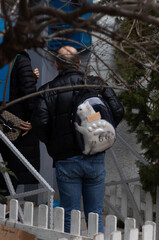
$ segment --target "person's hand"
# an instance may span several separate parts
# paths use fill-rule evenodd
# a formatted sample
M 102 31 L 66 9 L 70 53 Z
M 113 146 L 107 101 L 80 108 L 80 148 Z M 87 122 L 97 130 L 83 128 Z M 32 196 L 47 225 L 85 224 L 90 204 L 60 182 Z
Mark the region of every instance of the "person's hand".
M 20 126 L 21 127 L 19 128 L 25 132 L 21 135 L 24 136 L 32 129 L 31 123 L 27 122 L 21 122 Z
M 33 72 L 36 79 L 38 79 L 40 75 L 39 70 L 38 68 L 35 68 Z

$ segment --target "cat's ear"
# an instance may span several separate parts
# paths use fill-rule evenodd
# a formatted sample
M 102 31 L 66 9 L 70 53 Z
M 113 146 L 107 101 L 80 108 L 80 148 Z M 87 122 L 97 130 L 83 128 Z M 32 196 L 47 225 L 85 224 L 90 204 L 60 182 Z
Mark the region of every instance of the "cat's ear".
M 90 109 L 91 106 L 87 100 L 85 104 L 85 105 L 87 109 Z

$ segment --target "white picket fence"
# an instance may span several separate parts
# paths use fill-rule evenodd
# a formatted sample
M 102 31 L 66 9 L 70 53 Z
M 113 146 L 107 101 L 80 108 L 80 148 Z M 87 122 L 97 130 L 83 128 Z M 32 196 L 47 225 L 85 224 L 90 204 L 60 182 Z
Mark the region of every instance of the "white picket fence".
M 119 185 L 114 185 L 112 186 L 106 186 L 105 194 L 105 198 L 113 205 L 115 209 L 118 209 L 124 217 L 125 218 L 129 217 L 133 217 L 136 218 L 136 215 L 134 209 L 128 196 L 124 188 L 122 186 L 119 190 Z M 132 190 L 134 199 L 135 199 L 138 209 L 144 221 L 153 221 L 153 216 L 156 211 L 156 206 L 153 204 L 152 199 L 152 198 L 149 192 L 147 192 L 147 193 L 143 191 L 141 185 L 139 185 L 135 184 Z M 112 212 L 114 211 L 109 208 L 108 208 L 105 210 L 107 214 L 115 214 Z
M 18 222 L 18 201 L 13 198 L 10 202 L 10 212 L 9 217 L 6 222 L 6 205 L 0 204 L 0 224 L 19 229 L 35 235 L 36 239 L 47 240 L 59 240 L 63 239 L 70 240 L 128 240 L 140 240 L 138 239 L 147 240 L 156 240 L 156 225 L 154 222 L 150 221 L 145 222 L 145 225 L 142 226 L 142 233 L 136 227 L 136 220 L 133 218 L 125 218 L 125 226 L 123 230 L 117 229 L 117 217 L 113 215 L 107 215 L 105 221 L 105 234 L 98 233 L 98 214 L 94 213 L 90 213 L 89 216 L 87 236 L 81 236 L 81 211 L 73 210 L 71 214 L 71 234 L 64 233 L 64 209 L 59 207 L 54 209 L 53 220 L 54 218 L 52 229 L 48 229 L 48 206 L 43 204 L 38 207 L 38 219 L 37 226 L 33 225 L 34 207 L 32 202 L 25 202 L 24 207 L 24 223 Z

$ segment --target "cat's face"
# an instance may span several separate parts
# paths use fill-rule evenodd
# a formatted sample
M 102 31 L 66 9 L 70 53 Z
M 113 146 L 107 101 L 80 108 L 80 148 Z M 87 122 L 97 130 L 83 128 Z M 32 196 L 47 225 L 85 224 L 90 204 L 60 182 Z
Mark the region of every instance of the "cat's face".
M 86 118 L 89 114 L 90 115 L 95 112 L 93 108 L 89 103 L 88 101 L 78 106 L 77 111 L 77 113 L 81 119 L 82 119 Z

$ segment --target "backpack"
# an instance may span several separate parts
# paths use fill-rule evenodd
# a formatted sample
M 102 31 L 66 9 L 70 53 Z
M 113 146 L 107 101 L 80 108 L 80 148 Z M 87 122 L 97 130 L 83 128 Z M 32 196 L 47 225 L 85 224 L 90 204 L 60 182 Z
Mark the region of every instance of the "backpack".
M 102 152 L 111 147 L 115 141 L 116 137 L 115 126 L 112 113 L 110 107 L 97 90 L 87 88 L 87 89 L 74 90 L 73 99 L 73 105 L 74 103 L 73 112 L 73 119 L 74 129 L 76 141 L 79 147 L 83 154 L 88 155 L 96 154 L 97 153 Z

